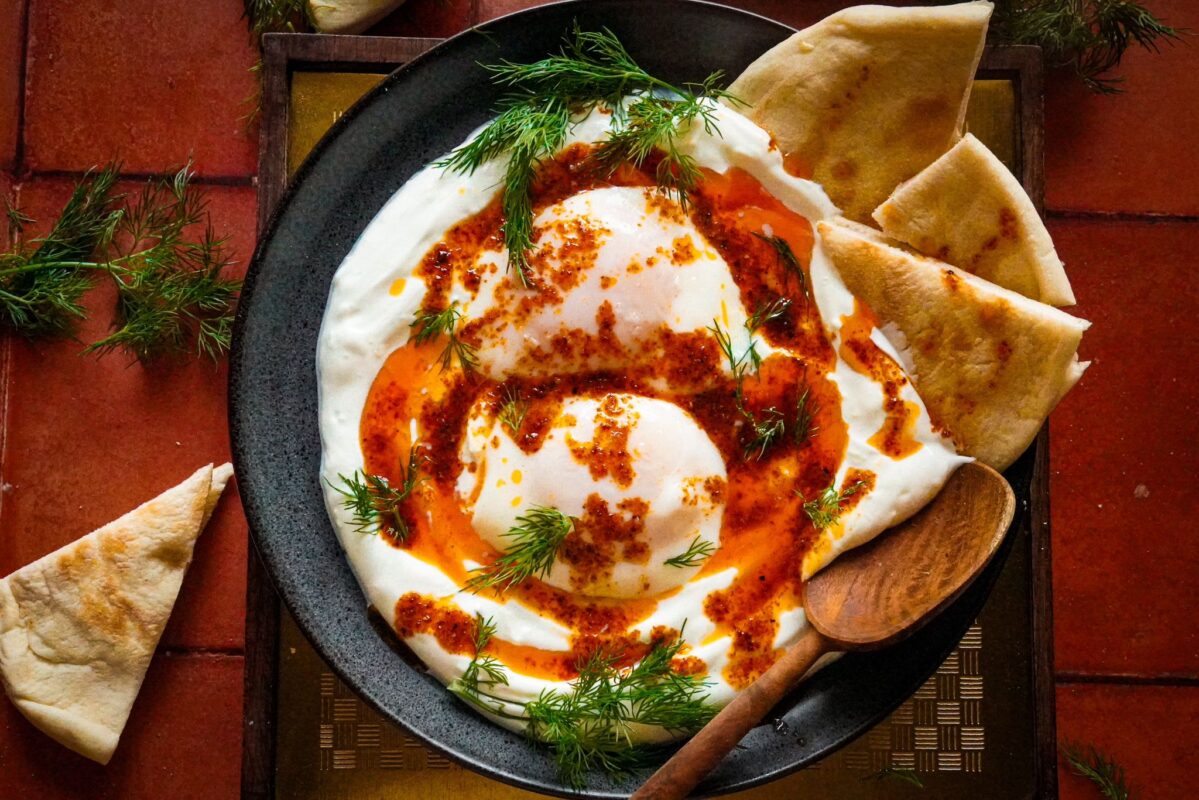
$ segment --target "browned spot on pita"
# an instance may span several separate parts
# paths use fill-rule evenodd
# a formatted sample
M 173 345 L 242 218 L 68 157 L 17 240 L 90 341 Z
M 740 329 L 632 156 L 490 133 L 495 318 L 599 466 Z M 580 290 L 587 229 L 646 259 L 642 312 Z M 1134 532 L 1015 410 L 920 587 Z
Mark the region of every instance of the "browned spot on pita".
M 831 169 L 832 176 L 842 180 L 846 180 L 850 179 L 856 175 L 858 170 L 856 165 L 852 160 L 845 159 L 835 162 Z

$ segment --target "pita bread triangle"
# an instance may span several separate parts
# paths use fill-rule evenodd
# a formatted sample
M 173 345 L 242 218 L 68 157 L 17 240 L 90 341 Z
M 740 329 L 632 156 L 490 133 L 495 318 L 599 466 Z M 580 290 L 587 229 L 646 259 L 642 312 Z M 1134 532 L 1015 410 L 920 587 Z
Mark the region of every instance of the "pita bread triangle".
M 915 249 L 1036 300 L 1056 306 L 1072 305 L 1076 302 L 1063 266 L 1057 255 L 1049 233 L 1022 186 L 1000 160 L 976 138 L 968 133 L 959 143 L 909 181 L 897 188 L 872 215 L 887 236 L 902 241 Z
M 11 701 L 30 722 L 65 746 L 103 765 L 111 758 L 176 599 L 197 538 L 233 471 L 229 464 L 219 467 L 205 466 L 182 483 L 118 519 L 20 569 L 0 581 L 0 678 Z
M 869 223 L 871 212 L 898 186 L 944 153 L 960 138 L 973 77 L 981 56 L 992 5 L 988 2 L 970 2 L 940 7 L 895 8 L 871 5 L 846 8 L 791 36 L 755 60 L 729 87 L 730 93 L 748 105 L 740 110 L 771 134 L 780 151 L 806 166 L 847 218 Z
M 817 222 L 820 249 L 838 270 L 847 288 L 884 322 L 882 331 L 896 346 L 934 424 L 950 433 L 959 451 L 999 470 L 1005 469 L 1027 448 L 1056 404 L 1077 381 L 1088 364 L 1078 362 L 1076 351 L 1090 323 L 932 259 L 912 253 L 888 241 L 878 232 L 850 221 Z

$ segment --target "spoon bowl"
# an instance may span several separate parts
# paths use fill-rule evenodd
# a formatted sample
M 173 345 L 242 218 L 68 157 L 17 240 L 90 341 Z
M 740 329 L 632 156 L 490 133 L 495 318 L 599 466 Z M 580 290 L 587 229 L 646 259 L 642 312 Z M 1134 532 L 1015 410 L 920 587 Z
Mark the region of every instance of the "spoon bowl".
M 1015 497 L 1006 480 L 991 468 L 973 461 L 957 469 L 934 500 L 918 513 L 866 545 L 844 555 L 805 584 L 804 610 L 811 626 L 790 649 L 677 752 L 633 795 L 631 800 L 680 800 L 795 686 L 823 654 L 840 650 L 868 650 L 889 646 L 916 631 L 962 593 L 989 562 L 1001 544 L 1015 512 Z

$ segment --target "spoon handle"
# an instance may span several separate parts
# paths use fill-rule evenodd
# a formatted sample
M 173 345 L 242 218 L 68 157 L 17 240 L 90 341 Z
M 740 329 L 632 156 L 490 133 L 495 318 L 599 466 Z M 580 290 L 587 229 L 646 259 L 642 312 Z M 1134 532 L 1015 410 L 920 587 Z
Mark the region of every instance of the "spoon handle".
M 818 658 L 830 649 L 830 644 L 815 628 L 809 627 L 797 642 L 761 676 L 722 710 L 647 780 L 645 784 L 631 796 L 630 800 L 682 800 L 796 684 Z

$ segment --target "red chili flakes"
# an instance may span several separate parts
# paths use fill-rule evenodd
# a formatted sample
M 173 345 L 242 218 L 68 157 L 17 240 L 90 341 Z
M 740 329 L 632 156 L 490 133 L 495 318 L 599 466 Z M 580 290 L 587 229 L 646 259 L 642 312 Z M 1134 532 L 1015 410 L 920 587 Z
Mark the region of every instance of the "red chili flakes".
M 587 467 L 592 478 L 596 480 L 609 477 L 619 486 L 627 489 L 635 477 L 632 454 L 628 450 L 629 435 L 637 420 L 629 419 L 630 413 L 624 408 L 622 398 L 609 393 L 597 409 L 594 420 L 593 439 L 589 442 L 580 442 L 568 436 L 567 442 L 573 456 L 579 462 Z
M 395 628 L 399 636 L 406 638 L 422 633 L 434 635 L 442 648 L 451 653 L 473 655 L 477 624 L 476 619 L 462 611 L 416 593 L 406 593 L 398 599 L 395 608 Z
M 585 501 L 583 514 L 576 522 L 574 531 L 565 540 L 559 557 L 572 567 L 571 575 L 572 585 L 580 589 L 595 586 L 610 576 L 613 568 L 618 561 L 630 561 L 634 563 L 646 563 L 649 552 L 643 538 L 645 518 L 650 510 L 649 503 L 639 498 L 629 498 L 618 503 L 616 513 L 610 510 L 607 501 L 594 492 Z
M 686 265 L 694 262 L 698 257 L 698 252 L 691 236 L 688 235 L 675 238 L 672 243 L 671 258 L 672 263 L 678 266 Z

